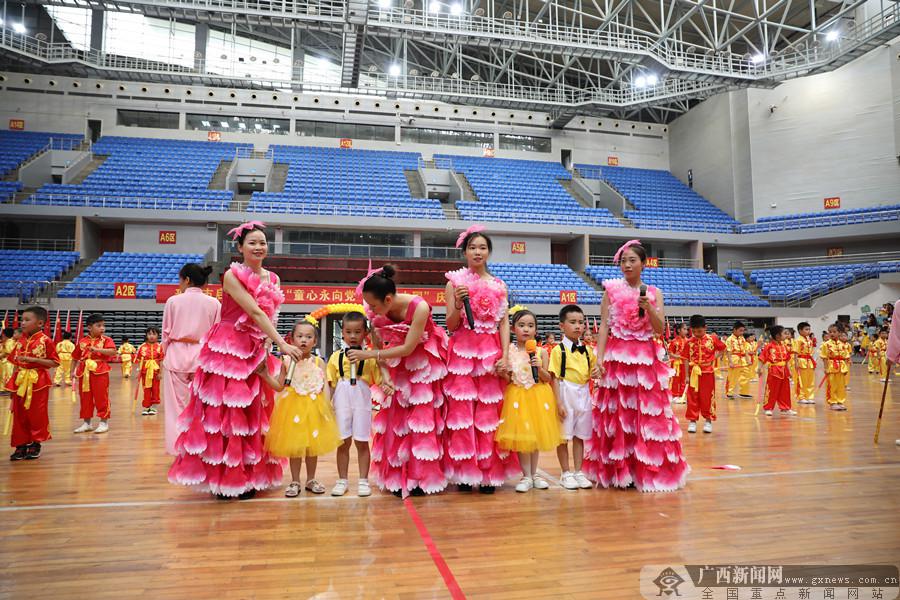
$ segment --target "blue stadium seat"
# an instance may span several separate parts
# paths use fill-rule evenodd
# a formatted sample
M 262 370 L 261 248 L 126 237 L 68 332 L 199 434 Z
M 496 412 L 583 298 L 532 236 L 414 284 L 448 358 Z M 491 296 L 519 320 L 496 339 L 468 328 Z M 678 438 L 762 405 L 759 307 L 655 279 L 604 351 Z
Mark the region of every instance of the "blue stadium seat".
M 741 225 L 739 229 L 739 233 L 753 233 L 793 229 L 838 226 L 843 225 L 885 221 L 893 221 L 900 220 L 900 204 L 888 204 L 869 207 L 828 211 L 813 213 L 802 213 L 777 216 L 768 216 L 760 217 L 756 223 Z
M 880 273 L 900 272 L 900 261 L 889 261 L 877 263 L 859 263 L 835 265 L 765 269 L 753 270 L 750 275 L 750 280 L 761 289 L 766 297 L 774 301 L 804 301 L 816 296 L 840 289 L 857 281 L 880 276 Z
M 599 304 L 603 296 L 566 265 L 556 264 L 538 264 L 492 263 L 491 268 L 492 273 L 503 280 L 508 286 L 510 304 L 560 304 L 560 291 L 577 291 L 577 304 L 594 305 Z
M 84 138 L 79 134 L 6 130 L 0 130 L 0 178 L 4 177 L 16 169 L 24 162 L 37 153 L 47 147 L 53 142 L 61 142 L 76 143 Z
M 17 297 L 23 301 L 27 301 L 37 292 L 44 288 L 47 282 L 57 280 L 79 260 L 79 252 L 38 251 L 26 250 L 0 250 L 0 297 Z
M 203 254 L 171 254 L 107 252 L 59 292 L 59 297 L 64 298 L 90 297 L 95 298 L 114 298 L 114 283 L 137 283 L 137 298 L 156 298 L 156 284 L 178 284 L 178 273 L 186 262 L 203 262 Z

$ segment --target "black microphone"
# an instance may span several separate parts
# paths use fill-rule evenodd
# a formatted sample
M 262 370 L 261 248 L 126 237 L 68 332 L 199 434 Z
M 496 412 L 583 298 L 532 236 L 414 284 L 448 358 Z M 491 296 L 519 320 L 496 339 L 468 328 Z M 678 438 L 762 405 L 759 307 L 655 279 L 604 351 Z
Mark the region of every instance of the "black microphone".
M 474 331 L 475 327 L 474 317 L 472 311 L 470 301 L 467 295 L 463 300 L 464 307 L 468 323 L 471 329 Z
M 350 368 L 350 386 L 357 386 L 357 363 L 351 361 Z M 348 350 L 362 350 L 362 346 L 351 346 Z
M 646 297 L 647 287 L 645 284 L 641 284 L 640 287 L 640 292 L 639 294 L 641 298 L 642 298 Z M 639 309 L 638 313 L 639 317 L 643 318 L 645 314 L 645 312 L 643 308 L 639 308 Z

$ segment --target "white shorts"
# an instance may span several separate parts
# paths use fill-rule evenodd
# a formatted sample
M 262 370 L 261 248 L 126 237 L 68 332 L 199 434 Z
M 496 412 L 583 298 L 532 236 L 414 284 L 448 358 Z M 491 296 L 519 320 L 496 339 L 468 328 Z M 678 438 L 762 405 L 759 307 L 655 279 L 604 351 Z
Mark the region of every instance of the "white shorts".
M 570 440 L 574 437 L 584 440 L 590 439 L 592 435 L 592 409 L 588 384 L 576 384 L 561 379 L 558 383 L 559 396 L 558 401 L 566 410 L 566 416 L 563 420 L 561 428 L 562 437 L 566 440 Z
M 345 440 L 351 437 L 357 441 L 369 441 L 371 432 L 372 410 L 371 391 L 367 383 L 357 378 L 357 386 L 352 386 L 348 380 L 339 380 L 334 393 L 333 404 L 341 439 Z

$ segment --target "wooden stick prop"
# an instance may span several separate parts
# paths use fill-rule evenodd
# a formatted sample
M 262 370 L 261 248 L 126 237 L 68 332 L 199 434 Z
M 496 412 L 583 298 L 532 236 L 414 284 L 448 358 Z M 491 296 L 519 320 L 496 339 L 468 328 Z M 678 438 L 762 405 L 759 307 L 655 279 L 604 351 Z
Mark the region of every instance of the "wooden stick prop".
M 877 445 L 879 437 L 885 402 L 887 389 L 890 378 L 892 362 L 891 361 L 887 361 L 888 368 L 884 383 L 880 407 L 875 429 L 874 440 L 874 444 Z
M 760 378 L 759 376 L 758 395 L 759 400 L 756 405 L 754 415 L 755 416 L 759 414 L 760 409 L 765 403 L 768 390 L 765 384 L 767 378 L 768 366 L 763 363 Z

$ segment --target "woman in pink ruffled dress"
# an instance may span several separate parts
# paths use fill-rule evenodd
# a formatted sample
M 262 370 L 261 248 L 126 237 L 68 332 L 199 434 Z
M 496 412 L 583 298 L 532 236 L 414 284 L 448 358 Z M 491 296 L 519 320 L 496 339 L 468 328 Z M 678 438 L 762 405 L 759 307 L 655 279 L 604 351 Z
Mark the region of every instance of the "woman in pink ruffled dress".
M 661 291 L 652 286 L 645 286 L 646 295 L 641 296 L 641 271 L 646 262 L 646 252 L 638 240 L 630 240 L 614 256 L 625 278 L 604 281 L 605 294 L 601 306 L 601 323 L 597 347 L 599 383 L 594 398 L 592 439 L 586 445 L 583 469 L 587 477 L 605 487 L 635 487 L 642 492 L 671 491 L 683 487 L 690 469 L 683 455 L 680 441 L 682 434 L 678 421 L 672 410 L 668 381 L 674 373 L 663 360 L 665 350 L 653 340 L 653 333 L 661 334 L 664 327 L 663 297 Z
M 446 273 L 447 327 L 451 334 L 448 349 L 448 375 L 444 383 L 446 401 L 444 447 L 445 471 L 450 482 L 459 484 L 460 489 L 466 491 L 477 485 L 482 493 L 491 493 L 507 479 L 520 473 L 517 455 L 499 448 L 494 439 L 500 420 L 505 385 L 496 372 L 507 368 L 510 334 L 506 284 L 488 272 L 487 264 L 492 248 L 492 241 L 484 232 L 484 227 L 476 225 L 463 232 L 457 241 L 457 248 L 461 248 L 468 267 Z M 465 300 L 469 302 L 474 323 L 470 323 L 464 305 Z
M 420 297 L 408 294 L 398 294 L 393 279 L 395 271 L 391 264 L 370 272 L 357 289 L 364 299 L 373 328 L 373 340 L 377 350 L 347 350 L 347 357 L 352 363 L 372 359 L 383 365 L 384 386 L 390 392 L 381 403 L 382 407 L 373 420 L 372 465 L 373 477 L 379 486 L 399 496 L 430 494 L 442 491 L 447 483 L 442 467 L 443 450 L 440 442 L 444 426 L 441 410 L 443 404 L 442 381 L 446 375 L 447 333 L 433 322 L 430 306 Z
M 190 401 L 178 421 L 179 434 L 175 448 L 178 456 L 169 471 L 168 480 L 175 484 L 196 486 L 221 498 L 251 499 L 256 491 L 280 485 L 283 473 L 283 463 L 264 450 L 264 440 L 272 408 L 272 391 L 263 384 L 256 372 L 266 360 L 271 373 L 280 368 L 280 362 L 267 354 L 267 339 L 273 340 L 284 354 L 298 360 L 301 354 L 299 349 L 287 343 L 276 331 L 277 312 L 284 299 L 277 276 L 261 267 L 268 252 L 263 223 L 252 221 L 230 231 L 243 258 L 243 264 L 233 263 L 223 279 L 223 300 L 220 320 L 202 340 L 198 367 L 191 386 Z

